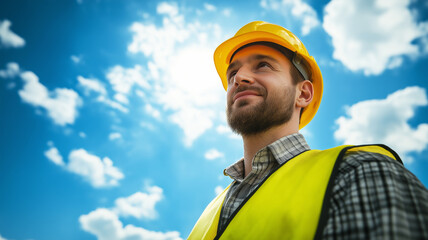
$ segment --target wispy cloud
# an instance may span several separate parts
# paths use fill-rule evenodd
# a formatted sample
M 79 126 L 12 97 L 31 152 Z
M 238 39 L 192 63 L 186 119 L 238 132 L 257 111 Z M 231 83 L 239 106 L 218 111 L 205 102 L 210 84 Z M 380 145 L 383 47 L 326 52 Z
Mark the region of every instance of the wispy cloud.
M 108 138 L 110 138 L 108 139 L 112 141 L 114 140 L 121 139 L 122 137 L 122 135 L 118 132 L 112 132 L 114 133 L 110 133 Z
M 146 114 L 147 113 L 153 117 L 159 120 L 161 118 L 161 114 L 159 110 L 155 109 L 152 105 L 148 104 L 146 104 L 145 107 Z
M 62 157 L 59 152 L 57 148 L 55 147 L 51 147 L 50 149 L 44 152 L 44 155 L 55 164 L 60 166 L 64 166 L 65 164 Z
M 323 26 L 326 32 L 331 36 L 334 49 L 333 57 L 341 62 L 349 69 L 353 71 L 362 71 L 367 75 L 377 75 L 388 69 L 396 68 L 402 64 L 403 56 L 417 57 L 424 53 L 415 42 L 415 40 L 428 37 L 428 22 L 416 23 L 416 16 L 408 7 L 411 1 L 409 0 L 388 1 L 354 0 L 332 0 L 326 5 Z M 428 41 L 421 41 L 422 44 L 428 45 Z
M 204 156 L 207 160 L 213 160 L 215 159 L 224 157 L 224 155 L 221 151 L 220 153 L 217 149 L 211 149 L 207 151 Z
M 25 40 L 21 37 L 19 36 L 15 33 L 10 30 L 10 27 L 12 23 L 8 20 L 6 19 L 7 20 L 0 21 L 0 43 L 1 43 L 0 47 L 15 47 L 13 48 L 23 47 L 25 44 Z
M 128 104 L 127 96 L 134 85 L 139 86 L 143 88 L 151 88 L 147 81 L 143 76 L 143 71 L 141 65 L 135 65 L 134 68 L 125 68 L 121 66 L 117 65 L 111 68 L 110 68 L 106 76 L 112 87 L 115 92 L 116 92 L 115 99 L 124 104 Z
M 128 113 L 129 111 L 130 110 L 121 104 L 108 98 L 107 96 L 103 95 L 99 95 L 96 100 L 99 102 L 103 103 L 112 108 L 120 111 L 124 113 Z
M 69 58 L 76 64 L 77 64 L 81 62 L 82 61 L 82 57 L 80 56 L 73 55 Z
M 92 78 L 85 78 L 81 76 L 78 76 L 77 78 L 79 85 L 85 89 L 85 94 L 88 95 L 90 91 L 95 92 L 106 96 L 107 92 L 103 83 L 101 83 L 98 79 Z
M 214 190 L 215 194 L 217 195 L 221 194 L 224 190 L 225 189 L 221 186 L 216 186 Z
M 428 105 L 426 90 L 419 87 L 408 87 L 404 89 L 399 90 L 389 95 L 384 99 L 368 100 L 356 103 L 346 109 L 347 116 L 341 116 L 336 121 L 338 128 L 334 134 L 335 138 L 345 144 L 354 144 L 383 143 L 388 145 L 404 156 L 403 161 L 411 162 L 411 158 L 408 154 L 414 152 L 420 152 L 427 148 L 428 144 L 428 123 L 421 123 L 416 128 L 412 128 L 409 124 L 409 120 L 414 117 L 416 108 Z
M 19 64 L 18 64 L 14 62 L 10 62 L 6 64 L 6 69 L 2 70 L 0 70 L 0 77 L 3 78 L 13 78 L 19 75 L 20 71 Z
M 318 19 L 316 11 L 308 4 L 301 0 L 261 0 L 260 5 L 265 9 L 277 12 L 284 15 L 289 15 L 289 14 L 300 21 L 302 23 L 301 30 L 302 35 L 306 35 L 310 33 L 314 28 L 320 25 L 320 21 Z
M 117 101 L 111 100 L 108 96 L 107 89 L 106 91 L 106 86 L 99 80 L 95 78 L 87 78 L 80 76 L 77 77 L 79 87 L 83 88 L 85 96 L 89 96 L 91 92 L 97 93 L 96 101 L 100 102 L 112 108 L 120 111 L 124 113 L 128 113 L 129 109 L 124 106 L 121 102 L 127 104 L 128 100 L 126 96 L 120 93 L 116 94 L 115 94 L 114 98 L 119 101 Z
M 204 3 L 204 8 L 208 11 L 216 11 L 217 8 L 213 5 L 212 4 Z

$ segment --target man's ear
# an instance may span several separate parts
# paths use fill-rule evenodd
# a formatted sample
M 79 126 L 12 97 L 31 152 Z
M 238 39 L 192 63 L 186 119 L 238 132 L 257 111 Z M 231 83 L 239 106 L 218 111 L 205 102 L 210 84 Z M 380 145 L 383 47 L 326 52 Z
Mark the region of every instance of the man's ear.
M 297 84 L 296 88 L 297 92 L 296 97 L 296 107 L 300 107 L 303 108 L 309 105 L 312 100 L 314 94 L 313 85 L 309 80 L 305 80 Z

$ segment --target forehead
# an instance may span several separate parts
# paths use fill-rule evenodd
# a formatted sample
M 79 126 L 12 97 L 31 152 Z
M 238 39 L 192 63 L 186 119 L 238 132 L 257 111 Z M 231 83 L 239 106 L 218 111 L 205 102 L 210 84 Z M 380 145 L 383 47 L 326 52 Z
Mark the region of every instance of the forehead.
M 231 59 L 229 68 L 230 68 L 234 65 L 239 62 L 240 63 L 247 61 L 255 60 L 263 57 L 270 58 L 279 62 L 287 62 L 287 58 L 279 51 L 274 48 L 263 45 L 253 45 L 244 48 L 235 53 L 232 59 Z

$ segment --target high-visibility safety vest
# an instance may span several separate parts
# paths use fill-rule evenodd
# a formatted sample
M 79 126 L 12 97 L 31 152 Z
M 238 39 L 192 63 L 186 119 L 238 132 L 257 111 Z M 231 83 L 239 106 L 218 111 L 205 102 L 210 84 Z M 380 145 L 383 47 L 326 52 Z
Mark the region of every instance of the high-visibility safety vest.
M 385 145 L 367 145 L 363 146 L 341 146 L 326 150 L 309 150 L 298 155 L 281 166 L 269 176 L 263 182 L 240 206 L 233 214 L 226 226 L 222 231 L 217 230 L 221 210 L 228 187 L 208 205 L 200 217 L 189 236 L 189 240 L 235 239 L 240 240 L 259 239 L 319 239 L 327 221 L 331 192 L 338 167 L 343 160 L 345 153 L 360 151 L 379 153 L 401 162 L 397 154 Z

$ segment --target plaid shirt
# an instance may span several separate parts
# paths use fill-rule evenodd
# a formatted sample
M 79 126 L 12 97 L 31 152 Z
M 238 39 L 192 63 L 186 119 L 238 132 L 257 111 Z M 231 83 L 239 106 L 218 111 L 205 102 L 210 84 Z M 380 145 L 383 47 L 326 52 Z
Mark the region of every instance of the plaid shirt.
M 339 167 L 332 190 L 329 212 L 325 227 L 322 233 L 322 239 L 428 239 L 428 191 L 413 174 L 408 171 L 398 162 L 384 155 L 367 152 L 353 152 L 345 155 L 344 160 Z M 282 138 L 258 151 L 253 160 L 251 173 L 244 179 L 244 163 L 243 158 L 224 170 L 224 174 L 229 176 L 234 180 L 226 195 L 222 208 L 219 223 L 219 230 L 223 229 L 234 212 L 245 199 L 249 195 L 260 185 L 264 178 L 279 166 L 301 153 L 310 149 L 302 135 L 297 133 Z

